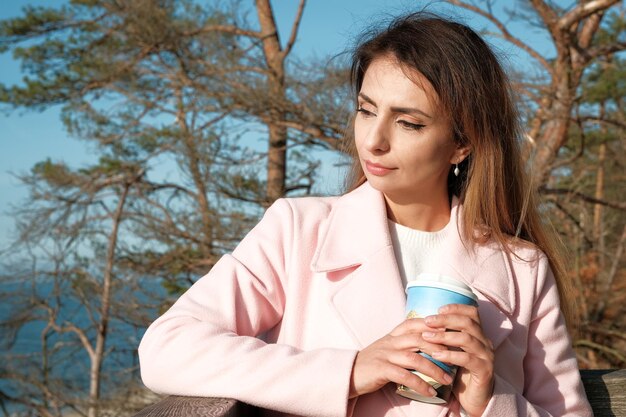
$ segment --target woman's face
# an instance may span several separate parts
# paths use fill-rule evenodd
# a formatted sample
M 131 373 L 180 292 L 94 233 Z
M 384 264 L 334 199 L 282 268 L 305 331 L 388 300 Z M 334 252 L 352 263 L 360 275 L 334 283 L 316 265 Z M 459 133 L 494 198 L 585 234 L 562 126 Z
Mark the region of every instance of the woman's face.
M 395 59 L 391 57 L 380 57 L 371 62 L 365 73 L 358 99 L 358 110 L 355 122 L 355 143 L 362 168 L 369 183 L 391 200 L 410 202 L 414 200 L 426 203 L 430 198 L 447 197 L 447 177 L 452 165 L 459 162 L 466 153 L 454 143 L 452 125 L 447 117 L 439 112 L 436 105 L 428 99 L 436 96 L 429 82 L 417 71 L 410 76 L 419 81 L 419 85 L 407 77 Z

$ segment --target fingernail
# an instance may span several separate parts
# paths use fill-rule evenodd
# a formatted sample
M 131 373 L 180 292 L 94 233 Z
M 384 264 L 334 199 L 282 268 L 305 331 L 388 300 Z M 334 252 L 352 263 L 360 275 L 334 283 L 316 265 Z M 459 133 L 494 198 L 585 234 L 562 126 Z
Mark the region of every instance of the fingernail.
M 430 386 L 429 391 L 430 395 L 434 397 L 434 396 L 438 395 L 437 394 L 436 390 L 431 387 Z
M 449 311 L 449 307 L 446 305 L 443 306 L 438 309 L 439 314 L 440 313 L 445 313 Z
M 444 352 L 440 351 L 436 351 L 431 354 L 431 356 L 435 358 L 442 358 L 444 356 Z
M 435 322 L 436 318 L 436 316 L 428 316 L 424 319 L 426 323 L 431 323 Z
M 444 374 L 444 376 L 443 378 L 446 383 L 447 384 L 451 384 L 453 382 L 453 378 L 448 374 Z

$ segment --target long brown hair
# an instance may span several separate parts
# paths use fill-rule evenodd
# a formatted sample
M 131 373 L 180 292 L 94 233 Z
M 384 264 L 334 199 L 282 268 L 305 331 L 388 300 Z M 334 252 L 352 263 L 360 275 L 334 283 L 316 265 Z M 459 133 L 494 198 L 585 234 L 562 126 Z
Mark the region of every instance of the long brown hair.
M 535 186 L 531 184 L 521 157 L 521 129 L 508 78 L 492 50 L 478 34 L 463 24 L 427 12 L 419 12 L 394 19 L 389 26 L 381 31 L 367 33 L 352 54 L 351 81 L 355 99 L 360 90 L 366 70 L 374 59 L 389 56 L 393 56 L 408 74 L 416 70 L 429 81 L 437 95 L 436 103 L 452 122 L 455 141 L 461 146 L 469 145 L 472 153 L 459 165 L 460 173 L 457 177 L 450 172 L 448 178 L 448 193 L 457 195 L 463 205 L 461 224 L 463 240 L 473 245 L 491 239 L 499 243 L 508 253 L 512 253 L 515 245 L 532 243 L 545 253 L 555 276 L 562 302 L 561 307 L 567 320 L 571 320 L 570 298 L 571 288 L 555 239 L 556 235 L 543 224 L 539 215 Z M 348 189 L 352 190 L 366 181 L 356 153 L 353 139 L 348 139 L 349 152 L 354 156 L 348 179 Z

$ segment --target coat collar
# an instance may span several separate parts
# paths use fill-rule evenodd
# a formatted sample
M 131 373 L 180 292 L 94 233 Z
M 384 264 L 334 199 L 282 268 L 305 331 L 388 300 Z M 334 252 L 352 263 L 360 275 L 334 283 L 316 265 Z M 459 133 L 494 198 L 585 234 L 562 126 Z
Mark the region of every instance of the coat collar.
M 329 272 L 364 265 L 384 248 L 392 247 L 392 242 L 387 223 L 386 205 L 382 193 L 374 189 L 366 182 L 355 190 L 342 196 L 335 201 L 327 219 L 320 226 L 320 235 L 310 268 L 315 272 Z M 486 297 L 508 316 L 512 315 L 516 308 L 516 294 L 514 276 L 508 256 L 500 246 L 494 243 L 472 246 L 464 243 L 459 232 L 461 221 L 462 206 L 455 197 L 452 204 L 451 219 L 453 224 L 444 243 L 434 255 L 439 261 L 440 273 L 450 274 L 459 278 Z
M 338 198 L 334 204 L 327 219 L 321 226 L 321 235 L 310 268 L 315 272 L 330 272 L 364 264 L 374 254 L 385 247 L 392 245 L 390 235 L 386 221 L 387 217 L 386 206 L 383 195 L 371 187 L 367 182 L 357 189 Z

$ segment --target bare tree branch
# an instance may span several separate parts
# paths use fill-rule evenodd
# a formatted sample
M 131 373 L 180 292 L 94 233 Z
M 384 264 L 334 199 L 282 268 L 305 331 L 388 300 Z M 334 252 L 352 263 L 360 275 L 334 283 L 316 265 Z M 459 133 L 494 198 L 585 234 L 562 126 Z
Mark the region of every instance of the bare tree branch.
M 589 203 L 598 204 L 609 207 L 624 211 L 626 211 L 626 203 L 620 203 L 601 200 L 595 198 L 580 192 L 568 189 L 562 188 L 550 188 L 547 186 L 543 186 L 538 190 L 543 194 L 548 194 L 563 195 L 574 196 L 579 198 Z
M 503 38 L 526 52 L 541 64 L 545 70 L 552 74 L 553 69 L 549 62 L 540 54 L 534 49 L 510 33 L 503 22 L 498 19 L 490 12 L 482 9 L 474 5 L 466 3 L 460 0 L 448 0 L 450 3 L 474 12 L 484 17 L 494 24 L 500 31 Z
M 569 158 L 565 160 L 560 161 L 556 161 L 552 164 L 550 169 L 552 170 L 556 169 L 560 167 L 569 165 L 584 155 L 586 140 L 586 136 L 585 131 L 582 126 L 582 121 L 578 117 L 573 120 L 578 124 L 580 133 L 580 142 L 581 140 L 580 146 L 575 154 Z M 577 109 L 578 112 L 578 106 Z
M 590 331 L 594 333 L 600 334 L 604 336 L 615 337 L 626 341 L 626 332 L 619 331 L 617 330 L 606 329 L 597 325 L 585 325 L 585 328 Z
M 586 21 L 582 21 L 583 25 L 578 34 L 578 42 L 577 46 L 582 49 L 587 49 L 591 44 L 594 35 L 597 31 L 600 26 L 602 20 L 604 16 L 604 11 L 590 15 Z
M 624 51 L 626 50 L 626 42 L 618 42 L 607 44 L 600 45 L 589 47 L 591 48 L 586 49 L 585 54 L 586 62 L 589 62 L 597 58 L 605 56 Z
M 586 245 L 592 246 L 593 242 L 586 234 L 583 226 L 579 220 L 571 213 L 553 196 L 549 196 L 550 202 L 554 204 L 559 211 L 575 226 L 577 230 L 581 232 L 584 239 Z
M 312 125 L 308 125 L 304 123 L 295 122 L 289 121 L 280 121 L 276 123 L 285 127 L 294 129 L 303 133 L 309 135 L 326 144 L 327 144 L 330 149 L 339 149 L 341 140 L 341 136 L 328 136 L 326 132 L 322 128 Z
M 72 323 L 64 323 L 63 327 L 56 324 L 52 324 L 53 328 L 60 333 L 72 333 L 76 335 L 79 339 L 83 347 L 87 352 L 90 357 L 90 360 L 94 360 L 95 353 L 93 348 L 84 330 L 79 328 Z
M 243 29 L 236 26 L 230 25 L 210 25 L 195 30 L 182 32 L 182 35 L 188 37 L 194 37 L 203 34 L 214 32 L 221 32 L 245 36 L 253 38 L 262 39 L 263 36 L 261 32 Z
M 301 21 L 306 0 L 300 0 L 298 8 L 289 39 L 282 53 L 283 59 L 288 56 L 291 51 L 296 39 Z
M 616 358 L 621 362 L 626 362 L 626 356 L 619 350 L 594 342 L 587 340 L 578 340 L 572 344 L 576 347 L 584 347 L 592 349 L 612 356 Z
M 622 129 L 626 129 L 626 122 L 618 120 L 597 117 L 595 116 L 578 116 L 577 118 L 582 122 L 588 122 L 600 124 L 606 124 L 615 126 Z
M 598 321 L 602 318 L 610 296 L 614 280 L 617 275 L 619 265 L 622 259 L 622 255 L 624 250 L 624 245 L 626 241 L 626 225 L 624 225 L 621 236 L 617 245 L 610 270 L 604 284 L 604 290 L 600 296 L 600 300 L 596 312 L 596 317 Z
M 569 30 L 571 26 L 576 24 L 587 17 L 607 9 L 613 5 L 618 4 L 621 0 L 593 0 L 595 1 L 581 2 L 573 8 L 558 20 L 558 25 L 561 30 Z M 534 4 L 538 0 L 533 0 Z
M 539 14 L 541 18 L 552 35 L 552 37 L 556 39 L 559 35 L 556 28 L 558 20 L 558 14 L 543 0 L 530 0 L 530 2 L 534 8 Z

